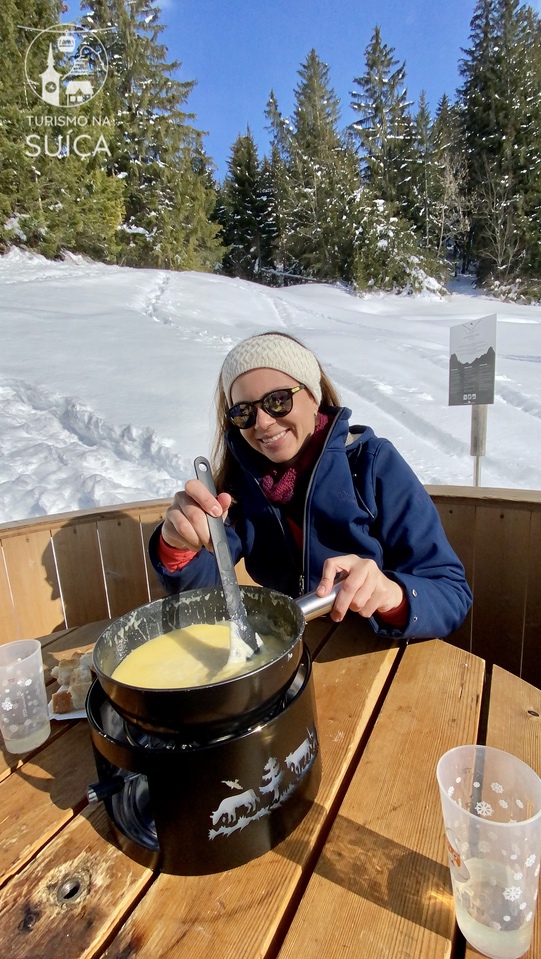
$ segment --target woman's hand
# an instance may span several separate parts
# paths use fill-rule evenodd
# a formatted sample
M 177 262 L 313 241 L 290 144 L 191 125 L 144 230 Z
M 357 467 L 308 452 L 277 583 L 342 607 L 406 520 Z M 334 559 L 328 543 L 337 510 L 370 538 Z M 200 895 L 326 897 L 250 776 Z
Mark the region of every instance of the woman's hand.
M 172 505 L 168 508 L 162 528 L 161 535 L 167 544 L 178 549 L 188 549 L 198 552 L 202 547 L 211 548 L 207 516 L 221 516 L 225 520 L 231 501 L 231 496 L 227 493 L 220 493 L 216 498 L 211 495 L 201 481 L 197 479 L 191 479 L 185 485 L 185 491 L 176 493 Z
M 342 583 L 330 615 L 333 620 L 340 623 L 349 609 L 369 619 L 376 612 L 384 613 L 396 608 L 401 604 L 404 594 L 401 586 L 386 576 L 372 559 L 365 559 L 353 554 L 326 559 L 324 564 L 320 583 L 316 591 L 319 596 L 326 596 L 333 587 L 337 574 L 344 571 L 347 575 Z

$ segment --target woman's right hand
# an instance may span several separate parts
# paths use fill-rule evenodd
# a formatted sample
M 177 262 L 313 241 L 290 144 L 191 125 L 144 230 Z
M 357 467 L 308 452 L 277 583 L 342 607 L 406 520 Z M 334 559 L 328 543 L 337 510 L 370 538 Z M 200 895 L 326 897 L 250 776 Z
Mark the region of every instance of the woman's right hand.
M 221 493 L 214 497 L 208 491 L 202 482 L 197 479 L 191 479 L 185 485 L 185 491 L 175 493 L 173 502 L 167 510 L 161 532 L 162 537 L 167 544 L 177 549 L 188 549 L 198 552 L 202 547 L 211 548 L 211 544 L 207 516 L 221 516 L 225 520 L 231 501 L 231 496 L 227 493 Z

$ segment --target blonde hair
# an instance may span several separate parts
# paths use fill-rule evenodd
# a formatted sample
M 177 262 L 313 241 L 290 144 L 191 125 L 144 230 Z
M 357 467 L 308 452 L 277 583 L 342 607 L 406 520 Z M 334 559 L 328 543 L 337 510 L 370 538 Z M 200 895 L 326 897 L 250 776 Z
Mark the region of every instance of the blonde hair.
M 216 413 L 216 426 L 211 458 L 213 474 L 217 491 L 221 492 L 227 489 L 228 481 L 232 474 L 232 468 L 234 460 L 225 438 L 228 429 L 237 429 L 230 425 L 226 415 L 229 405 L 222 381 L 222 372 L 220 371 L 215 395 Z M 336 389 L 322 368 L 319 360 L 315 357 L 320 370 L 321 400 L 320 406 L 340 406 L 340 401 Z M 299 340 L 289 334 L 279 331 L 276 335 L 284 336 L 298 344 L 304 346 Z

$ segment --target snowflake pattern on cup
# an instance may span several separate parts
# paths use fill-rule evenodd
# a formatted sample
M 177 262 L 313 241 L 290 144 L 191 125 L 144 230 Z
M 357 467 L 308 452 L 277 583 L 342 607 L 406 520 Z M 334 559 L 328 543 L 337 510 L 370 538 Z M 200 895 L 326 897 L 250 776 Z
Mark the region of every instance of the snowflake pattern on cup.
M 442 785 L 451 802 L 487 823 L 482 828 L 483 838 L 462 818 L 455 820 L 455 836 L 454 849 L 458 850 L 466 871 L 485 868 L 485 886 L 474 894 L 482 912 L 490 900 L 491 888 L 501 904 L 501 911 L 491 917 L 490 925 L 494 930 L 515 929 L 532 921 L 538 891 L 531 888 L 531 876 L 537 878 L 541 870 L 540 857 L 528 849 L 521 836 L 521 822 L 526 819 L 527 799 L 514 782 L 507 782 L 505 776 L 493 775 L 483 784 L 481 778 L 451 773 L 448 782 Z M 461 901 L 464 878 L 451 868 L 455 896 Z M 463 904 L 465 909 L 470 910 L 472 892 L 468 889 Z M 474 865 L 481 860 L 486 862 L 486 866 Z M 502 824 L 508 828 L 500 832 Z

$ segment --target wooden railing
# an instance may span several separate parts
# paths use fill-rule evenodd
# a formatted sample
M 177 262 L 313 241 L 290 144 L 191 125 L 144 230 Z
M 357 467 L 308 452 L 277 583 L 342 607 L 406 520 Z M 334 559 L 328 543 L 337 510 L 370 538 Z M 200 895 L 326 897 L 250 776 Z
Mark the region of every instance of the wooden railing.
M 103 619 L 112 618 L 163 595 L 147 558 L 147 543 L 153 528 L 163 517 L 169 501 L 153 501 L 34 519 L 0 525 L 0 643 L 23 637 L 29 638 Z M 483 488 L 432 486 L 427 488 L 438 509 L 448 538 L 463 562 L 474 594 L 474 605 L 463 626 L 447 640 L 484 658 L 490 666 L 494 662 L 539 687 L 541 678 L 541 491 L 502 490 Z
M 451 642 L 484 658 L 490 666 L 493 662 L 539 687 L 541 680 L 541 491 L 437 486 L 427 486 L 437 507 L 449 540 L 464 564 L 474 596 L 473 606 L 462 627 L 447 639 Z

